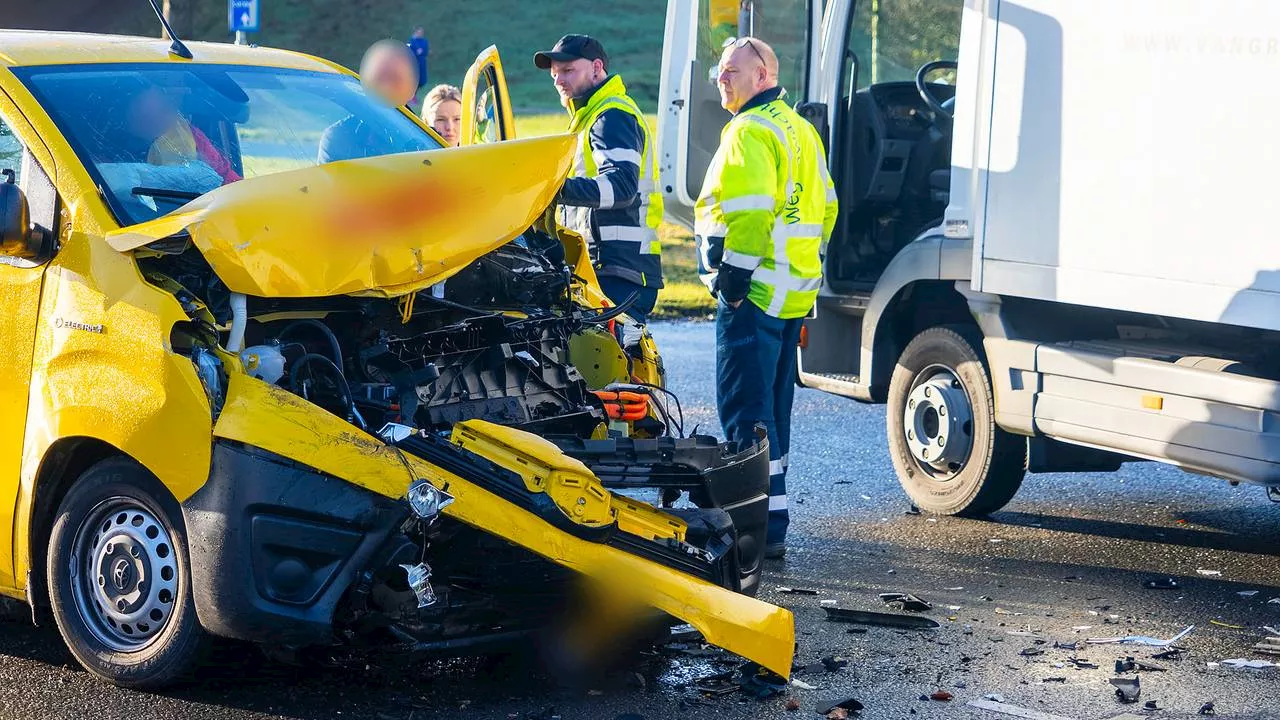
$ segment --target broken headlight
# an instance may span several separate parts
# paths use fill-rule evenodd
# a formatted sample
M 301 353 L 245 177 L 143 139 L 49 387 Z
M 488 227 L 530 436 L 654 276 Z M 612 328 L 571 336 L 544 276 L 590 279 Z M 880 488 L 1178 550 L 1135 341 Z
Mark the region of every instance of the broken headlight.
M 417 480 L 410 487 L 406 496 L 413 513 L 419 518 L 427 522 L 433 521 L 439 514 L 442 509 L 452 503 L 455 499 L 450 494 L 437 488 L 426 480 Z

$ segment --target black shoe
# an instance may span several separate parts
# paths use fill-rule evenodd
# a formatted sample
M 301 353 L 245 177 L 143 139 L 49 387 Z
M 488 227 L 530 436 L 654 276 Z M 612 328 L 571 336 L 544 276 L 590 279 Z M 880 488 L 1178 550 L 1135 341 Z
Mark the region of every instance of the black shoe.
M 774 543 L 772 544 L 767 544 L 764 553 L 764 557 L 767 559 L 783 559 L 786 553 L 786 547 L 785 543 Z

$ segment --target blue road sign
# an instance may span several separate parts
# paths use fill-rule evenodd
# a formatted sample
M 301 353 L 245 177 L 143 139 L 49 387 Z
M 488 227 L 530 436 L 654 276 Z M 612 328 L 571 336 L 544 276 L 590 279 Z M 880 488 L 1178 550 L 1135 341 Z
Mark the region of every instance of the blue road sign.
M 228 0 L 228 15 L 229 31 L 234 32 L 255 32 L 259 30 L 259 0 Z

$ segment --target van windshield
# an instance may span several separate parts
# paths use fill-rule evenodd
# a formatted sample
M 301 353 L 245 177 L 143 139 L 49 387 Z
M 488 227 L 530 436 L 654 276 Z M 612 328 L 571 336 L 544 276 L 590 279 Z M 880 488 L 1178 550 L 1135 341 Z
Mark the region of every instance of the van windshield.
M 342 74 L 247 66 L 136 64 L 36 66 L 15 71 L 54 121 L 102 191 L 118 222 L 123 226 L 156 218 L 222 185 L 247 178 L 341 160 L 441 148 L 441 144 L 399 108 L 389 108 L 365 92 L 358 79 Z

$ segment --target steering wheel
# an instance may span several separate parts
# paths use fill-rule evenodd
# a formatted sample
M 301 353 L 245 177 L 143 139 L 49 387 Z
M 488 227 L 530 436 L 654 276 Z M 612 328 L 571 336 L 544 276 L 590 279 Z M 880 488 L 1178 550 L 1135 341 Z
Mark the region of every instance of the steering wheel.
M 953 119 L 954 97 L 940 103 L 929 89 L 925 79 L 931 74 L 940 70 L 956 70 L 958 66 L 957 62 L 952 60 L 937 60 L 926 63 L 920 67 L 916 74 L 915 83 L 918 92 L 925 105 L 938 117 L 945 118 L 948 122 Z

